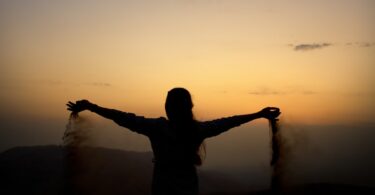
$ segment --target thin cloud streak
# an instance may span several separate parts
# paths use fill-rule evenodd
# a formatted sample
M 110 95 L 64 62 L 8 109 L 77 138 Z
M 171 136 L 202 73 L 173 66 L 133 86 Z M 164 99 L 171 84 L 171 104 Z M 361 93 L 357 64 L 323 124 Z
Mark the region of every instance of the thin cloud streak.
M 289 95 L 293 94 L 308 95 L 314 95 L 318 93 L 316 92 L 311 90 L 297 89 L 278 90 L 276 90 L 265 87 L 264 88 L 260 88 L 257 90 L 251 90 L 247 93 L 250 95 L 265 96 L 269 96 L 274 95 L 272 96 L 279 95 Z
M 86 86 L 103 87 L 111 87 L 112 85 L 111 83 L 103 82 L 94 82 L 76 83 L 69 82 L 58 80 L 38 80 L 40 81 L 35 81 L 39 84 L 47 85 L 52 86 L 70 85 L 79 86 Z
M 273 90 L 266 88 L 262 88 L 264 89 L 257 90 L 253 90 L 249 92 L 248 93 L 248 94 L 253 95 L 267 96 L 270 95 L 283 95 L 286 93 L 279 91 Z
M 101 82 L 92 82 L 90 83 L 86 83 L 86 85 L 94 86 L 97 87 L 109 87 L 113 86 L 109 83 Z
M 316 43 L 312 44 L 299 44 L 294 46 L 294 50 L 297 51 L 308 51 L 317 49 L 321 49 L 329 46 L 333 46 L 332 45 L 331 43 L 323 43 L 319 44 Z
M 355 43 L 360 47 L 370 47 L 375 46 L 375 43 L 368 42 L 364 42 L 362 43 Z
M 375 42 L 347 42 L 345 43 L 334 43 L 336 44 L 330 43 L 316 43 L 308 44 L 304 43 L 296 44 L 287 44 L 288 46 L 293 48 L 294 51 L 310 51 L 314 50 L 321 49 L 332 46 L 343 46 L 352 47 L 369 48 L 375 46 Z

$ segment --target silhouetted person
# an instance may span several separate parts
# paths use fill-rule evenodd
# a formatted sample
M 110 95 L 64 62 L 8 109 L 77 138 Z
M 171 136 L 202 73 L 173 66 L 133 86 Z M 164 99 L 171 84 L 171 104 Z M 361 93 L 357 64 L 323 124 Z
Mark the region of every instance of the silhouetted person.
M 196 165 L 201 165 L 202 161 L 199 151 L 204 139 L 215 136 L 232 128 L 259 118 L 265 118 L 270 119 L 275 118 L 280 114 L 279 109 L 268 107 L 256 113 L 229 117 L 210 121 L 202 122 L 195 120 L 192 112 L 193 104 L 190 94 L 185 88 L 174 88 L 168 92 L 165 104 L 165 108 L 168 119 L 163 117 L 157 118 L 147 118 L 130 113 L 120 111 L 101 107 L 86 100 L 80 100 L 75 103 L 69 102 L 67 105 L 69 110 L 74 114 L 85 110 L 89 110 L 98 114 L 106 118 L 111 119 L 118 124 L 133 131 L 149 137 L 154 155 L 154 167 L 152 189 L 152 195 L 193 195 L 198 194 L 198 181 L 196 169 Z

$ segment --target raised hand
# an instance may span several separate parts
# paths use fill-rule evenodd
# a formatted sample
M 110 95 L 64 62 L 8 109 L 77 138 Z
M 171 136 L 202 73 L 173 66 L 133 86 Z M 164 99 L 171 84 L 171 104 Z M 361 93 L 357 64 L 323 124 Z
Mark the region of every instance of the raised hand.
M 87 109 L 88 109 L 88 107 L 92 104 L 87 100 L 78 100 L 80 101 L 76 101 L 76 103 L 74 103 L 70 101 L 66 104 L 68 106 L 67 110 L 71 111 L 74 116 L 78 114 L 78 113 Z
M 260 116 L 270 120 L 272 119 L 276 119 L 281 113 L 279 108 L 275 107 L 267 107 L 263 109 L 259 112 Z

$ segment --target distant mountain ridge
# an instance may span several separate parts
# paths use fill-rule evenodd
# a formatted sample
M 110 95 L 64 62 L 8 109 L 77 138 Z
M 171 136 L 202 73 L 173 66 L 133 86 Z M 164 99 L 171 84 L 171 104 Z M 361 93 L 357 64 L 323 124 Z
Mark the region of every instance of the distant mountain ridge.
M 153 156 L 151 152 L 136 152 L 113 149 L 94 147 L 65 148 L 62 146 L 52 145 L 48 146 L 15 147 L 0 154 L 0 169 L 1 181 L 0 194 L 5 194 L 9 193 L 16 194 L 71 194 L 71 188 L 67 191 L 67 186 L 73 186 L 74 190 L 80 192 L 79 194 L 150 194 L 151 181 L 152 175 L 152 160 Z M 223 175 L 216 173 L 208 173 L 204 171 L 200 171 L 201 190 L 207 193 L 218 191 L 225 191 L 232 188 L 239 189 L 244 187 L 228 179 Z M 222 183 L 218 186 L 218 182 Z
M 152 152 L 135 152 L 112 149 L 92 147 L 84 147 L 72 148 L 53 145 L 48 146 L 15 147 L 0 154 L 0 194 L 46 194 L 50 195 L 61 194 L 65 194 L 126 195 L 143 195 L 150 194 L 151 179 L 152 173 Z M 205 171 L 199 171 L 201 195 L 220 195 L 229 194 L 233 195 L 258 194 L 264 195 L 273 193 L 269 190 L 255 191 L 249 192 L 246 187 L 217 172 Z M 299 186 L 295 186 L 286 190 L 284 194 L 375 194 L 374 188 L 336 184 L 326 184 L 311 184 Z

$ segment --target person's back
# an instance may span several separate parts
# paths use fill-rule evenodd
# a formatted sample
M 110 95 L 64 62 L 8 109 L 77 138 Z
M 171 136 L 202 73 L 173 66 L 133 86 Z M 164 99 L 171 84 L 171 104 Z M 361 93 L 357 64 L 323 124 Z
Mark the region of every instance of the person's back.
M 152 133 L 149 137 L 154 155 L 154 169 L 152 190 L 153 194 L 198 194 L 198 180 L 196 168 L 195 166 L 201 164 L 202 160 L 199 151 L 204 138 L 200 136 L 198 123 L 194 119 L 192 111 L 193 105 L 189 92 L 182 88 L 176 88 L 169 91 L 165 105 L 166 112 L 169 120 L 165 119 L 161 121 L 162 123 L 157 133 Z
M 183 135 L 176 133 L 177 130 L 173 128 L 169 121 L 167 121 L 167 128 L 162 130 L 158 133 L 149 137 L 152 147 L 154 155 L 153 164 L 154 162 L 154 168 L 152 190 L 153 194 L 198 194 L 198 180 L 196 168 L 197 162 L 201 161 L 197 153 L 203 140 L 187 135 Z
M 152 188 L 152 194 L 157 195 L 194 195 L 198 194 L 198 179 L 196 167 L 202 164 L 202 158 L 200 152 L 203 142 L 207 138 L 215 136 L 232 128 L 253 120 L 259 118 L 276 118 L 280 113 L 278 108 L 266 108 L 254 114 L 239 115 L 205 122 L 200 122 L 195 120 L 192 111 L 193 105 L 190 94 L 186 89 L 180 88 L 174 88 L 168 92 L 165 107 L 168 119 L 163 117 L 152 119 L 121 111 L 100 107 L 85 100 L 77 101 L 76 104 L 68 102 L 68 109 L 74 114 L 84 110 L 89 110 L 98 114 L 106 118 L 111 119 L 118 124 L 133 131 L 149 137 L 154 155 L 154 168 Z

